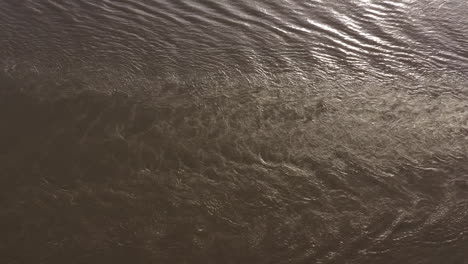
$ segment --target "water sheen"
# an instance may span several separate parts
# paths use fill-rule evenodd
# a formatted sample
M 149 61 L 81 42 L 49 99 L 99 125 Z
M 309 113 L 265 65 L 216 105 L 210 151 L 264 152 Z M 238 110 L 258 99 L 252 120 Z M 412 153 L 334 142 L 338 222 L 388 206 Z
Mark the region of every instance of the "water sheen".
M 468 1 L 456 0 L 338 0 L 334 1 L 266 0 L 253 1 L 241 0 L 5 0 L 0 3 L 0 238 L 0 259 L 2 263 L 430 263 L 466 263 L 468 259 Z

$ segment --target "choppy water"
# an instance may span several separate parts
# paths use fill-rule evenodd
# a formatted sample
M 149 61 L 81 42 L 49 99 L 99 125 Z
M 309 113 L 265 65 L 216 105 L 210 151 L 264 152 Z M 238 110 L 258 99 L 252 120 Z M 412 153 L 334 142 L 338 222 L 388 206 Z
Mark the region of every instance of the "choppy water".
M 362 0 L 310 1 L 288 0 L 232 1 L 197 0 L 5 0 L 0 2 L 0 219 L 0 263 L 435 263 L 468 263 L 468 1 L 459 0 L 386 1 Z

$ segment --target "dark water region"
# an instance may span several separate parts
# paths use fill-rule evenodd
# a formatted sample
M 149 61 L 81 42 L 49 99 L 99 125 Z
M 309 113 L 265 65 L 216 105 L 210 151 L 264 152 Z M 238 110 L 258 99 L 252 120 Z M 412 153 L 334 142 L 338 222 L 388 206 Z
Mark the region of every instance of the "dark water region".
M 266 0 L 257 1 L 167 0 L 65 0 L 3 0 L 0 7 L 0 263 L 330 263 L 382 264 L 391 263 L 468 263 L 468 2 L 459 0 L 410 1 L 341 0 L 331 1 Z

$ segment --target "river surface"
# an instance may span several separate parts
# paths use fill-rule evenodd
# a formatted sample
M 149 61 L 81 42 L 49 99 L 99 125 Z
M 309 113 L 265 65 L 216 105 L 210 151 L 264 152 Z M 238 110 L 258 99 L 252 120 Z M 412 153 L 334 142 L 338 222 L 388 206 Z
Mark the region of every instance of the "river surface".
M 39 263 L 343 263 L 367 264 L 407 263 L 468 264 L 468 0 L 254 0 L 4 0 L 0 2 L 0 209 L 0 262 L 8 264 Z

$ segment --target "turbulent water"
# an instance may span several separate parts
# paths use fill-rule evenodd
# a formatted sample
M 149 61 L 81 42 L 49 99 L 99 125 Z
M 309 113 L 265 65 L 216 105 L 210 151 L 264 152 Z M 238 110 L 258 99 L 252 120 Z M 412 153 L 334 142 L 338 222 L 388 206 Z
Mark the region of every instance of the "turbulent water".
M 0 10 L 0 263 L 143 263 L 343 263 L 368 264 L 405 263 L 468 264 L 468 1 L 459 0 L 256 0 L 2 0 Z

